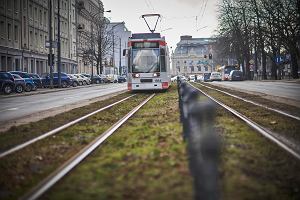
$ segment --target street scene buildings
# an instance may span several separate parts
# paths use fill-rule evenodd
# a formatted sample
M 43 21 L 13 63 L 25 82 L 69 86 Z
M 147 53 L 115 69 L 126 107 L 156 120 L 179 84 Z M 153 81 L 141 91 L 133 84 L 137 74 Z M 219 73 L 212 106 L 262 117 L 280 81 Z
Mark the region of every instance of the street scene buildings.
M 179 74 L 186 75 L 197 74 L 202 75 L 205 73 L 209 73 L 216 70 L 213 62 L 213 58 L 214 50 L 213 50 L 216 40 L 213 38 L 194 38 L 191 36 L 180 36 L 180 42 L 178 43 L 176 48 L 172 55 L 172 71 L 173 75 Z
M 68 73 L 91 73 L 93 66 L 96 73 L 96 68 L 87 61 L 86 56 L 82 52 L 78 44 L 84 40 L 86 33 L 90 33 L 92 28 L 91 23 L 97 24 L 96 19 L 104 18 L 103 13 L 104 11 L 102 2 L 97 0 L 88 0 L 84 1 L 70 0 L 55 0 L 51 1 L 45 0 L 17 0 L 13 1 L 7 0 L 0 0 L 0 70 L 5 71 L 22 71 L 40 74 L 47 73 L 51 70 L 48 65 L 49 43 L 49 24 L 52 23 L 53 33 L 53 51 L 55 55 L 55 63 L 57 59 L 58 23 L 58 2 L 60 2 L 60 25 L 61 65 L 61 71 Z M 125 47 L 126 39 L 130 33 L 123 22 L 122 28 L 115 27 L 114 35 L 117 40 L 113 42 L 115 47 L 115 52 L 109 52 L 103 60 L 103 64 L 107 63 L 106 67 L 119 67 L 119 41 L 121 41 L 121 52 Z M 109 65 L 109 62 L 104 62 L 105 58 L 107 60 L 111 59 L 115 57 L 115 65 Z M 53 9 L 52 18 L 49 18 L 49 11 L 50 1 Z M 116 25 L 110 22 L 107 18 L 105 23 L 112 27 Z M 125 61 L 121 58 L 121 66 L 124 66 Z M 54 64 L 54 71 L 57 71 L 57 64 Z

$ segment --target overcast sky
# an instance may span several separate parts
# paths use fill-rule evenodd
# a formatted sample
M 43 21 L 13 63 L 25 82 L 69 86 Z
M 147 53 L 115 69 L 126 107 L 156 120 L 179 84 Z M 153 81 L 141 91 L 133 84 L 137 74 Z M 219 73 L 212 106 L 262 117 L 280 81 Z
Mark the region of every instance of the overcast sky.
M 175 48 L 180 39 L 180 35 L 191 35 L 194 37 L 208 37 L 212 36 L 214 31 L 217 27 L 217 9 L 216 5 L 218 0 L 102 0 L 104 6 L 104 10 L 112 10 L 112 12 L 103 14 L 113 22 L 124 21 L 128 29 L 134 33 L 138 33 L 149 32 L 148 28 L 142 18 L 140 18 L 142 14 L 157 13 L 162 14 L 162 20 L 158 22 L 157 31 L 166 37 L 168 45 Z

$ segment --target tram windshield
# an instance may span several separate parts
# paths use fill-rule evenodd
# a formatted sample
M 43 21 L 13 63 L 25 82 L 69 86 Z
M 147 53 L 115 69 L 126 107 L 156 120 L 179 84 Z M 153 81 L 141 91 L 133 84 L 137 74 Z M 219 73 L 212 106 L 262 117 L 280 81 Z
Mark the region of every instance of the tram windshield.
M 135 73 L 144 73 L 155 72 L 159 72 L 159 49 L 133 49 L 132 54 L 132 72 Z

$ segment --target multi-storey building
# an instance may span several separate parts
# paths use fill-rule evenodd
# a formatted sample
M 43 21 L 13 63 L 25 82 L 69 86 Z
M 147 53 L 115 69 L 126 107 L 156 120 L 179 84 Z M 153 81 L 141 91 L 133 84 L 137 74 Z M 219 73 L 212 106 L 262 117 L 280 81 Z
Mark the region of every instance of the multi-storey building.
M 49 39 L 49 2 L 51 1 L 53 6 L 52 20 L 53 34 L 54 41 L 57 41 L 58 35 L 57 31 L 58 15 L 58 0 L 4 0 L 0 0 L 0 70 L 6 71 L 19 70 L 41 74 L 51 71 L 48 65 L 48 57 L 49 49 L 45 46 Z M 90 21 L 89 14 L 101 11 L 103 16 L 103 6 L 101 1 L 95 0 L 87 0 L 83 1 L 75 0 L 60 0 L 60 16 L 61 38 L 61 54 L 62 60 L 61 68 L 63 72 L 71 73 L 80 72 L 90 72 L 91 68 L 84 62 L 82 57 L 78 55 L 77 46 L 80 37 L 78 30 L 79 26 L 89 27 Z M 57 64 L 54 64 L 54 71 L 57 71 Z M 55 47 L 53 50 L 56 55 L 56 49 Z
M 128 40 L 131 35 L 131 31 L 128 30 L 124 22 L 111 22 L 108 26 L 108 31 L 110 31 L 112 35 L 113 40 L 112 51 L 112 56 L 110 59 L 113 63 L 113 71 L 118 74 L 122 75 L 127 74 L 127 57 L 123 56 L 123 50 L 128 48 Z M 111 72 L 112 70 L 107 67 L 106 68 L 106 72 L 112 73 Z
M 215 70 L 213 59 L 215 39 L 211 38 L 192 38 L 192 36 L 181 36 L 180 41 L 177 45 L 176 49 L 172 54 L 172 75 L 180 74 L 184 75 L 197 74 L 202 74 L 211 72 Z

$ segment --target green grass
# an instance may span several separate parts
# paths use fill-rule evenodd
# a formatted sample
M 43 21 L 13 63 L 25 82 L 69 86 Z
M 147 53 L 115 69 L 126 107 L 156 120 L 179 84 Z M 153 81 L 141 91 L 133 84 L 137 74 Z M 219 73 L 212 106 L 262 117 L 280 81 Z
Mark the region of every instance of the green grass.
M 276 199 L 280 200 L 285 199 L 300 199 L 300 175 L 299 171 L 300 167 L 300 162 L 277 146 L 259 134 L 255 132 L 230 114 L 224 112 L 224 110 L 218 110 L 217 122 L 219 130 L 221 128 L 223 142 L 220 167 L 221 184 L 223 199 L 227 200 L 236 199 L 247 199 L 251 200 L 264 199 Z
M 107 110 L 101 112 L 55 135 L 44 139 L 0 160 L 0 197 L 4 199 L 15 199 L 23 194 L 53 171 L 65 161 L 76 153 L 90 142 L 96 137 L 101 134 L 146 98 L 149 95 L 138 94 L 138 95 Z M 84 112 L 79 109 L 75 109 L 78 111 L 71 111 L 72 116 L 76 114 L 80 116 Z M 40 122 L 36 122 L 36 124 L 32 123 L 32 127 L 38 127 Z M 95 110 L 96 108 L 91 105 L 90 109 Z M 44 123 L 42 127 L 46 126 Z M 69 115 L 66 112 L 65 115 Z M 86 107 L 80 108 L 85 109 Z
M 14 126 L 7 131 L 0 133 L 0 151 L 3 151 L 23 142 L 27 141 L 32 138 L 36 137 L 42 134 L 76 119 L 81 116 L 85 115 L 91 112 L 115 102 L 124 98 L 130 96 L 130 93 L 124 93 L 119 95 L 118 95 L 105 100 L 96 102 L 86 106 L 74 109 L 73 110 L 40 120 L 38 122 L 34 122 L 18 126 Z
M 282 115 L 264 108 L 256 106 L 252 104 L 244 102 L 235 98 L 210 89 L 208 89 L 198 84 L 194 84 L 194 85 L 218 100 L 229 106 L 248 117 L 253 121 L 271 130 L 288 138 L 296 141 L 300 144 L 300 136 L 299 132 L 300 128 L 300 124 L 299 121 Z M 275 102 L 269 101 L 269 104 L 276 104 Z
M 178 111 L 176 90 L 174 88 L 167 92 L 158 94 L 112 136 L 96 151 L 79 166 L 69 176 L 65 178 L 48 193 L 42 198 L 49 199 L 192 199 L 192 180 L 189 173 L 185 148 L 181 134 L 181 126 L 178 120 Z

